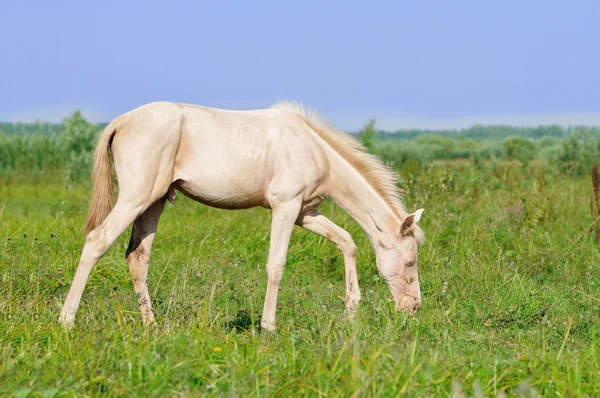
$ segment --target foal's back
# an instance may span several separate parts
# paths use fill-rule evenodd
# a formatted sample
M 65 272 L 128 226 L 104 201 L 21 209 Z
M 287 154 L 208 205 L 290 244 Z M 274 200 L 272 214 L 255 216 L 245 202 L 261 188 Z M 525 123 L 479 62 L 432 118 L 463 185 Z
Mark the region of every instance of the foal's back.
M 324 185 L 328 172 L 328 163 L 326 155 L 317 138 L 304 122 L 295 113 L 279 109 L 270 109 L 251 111 L 231 111 L 180 104 L 182 114 L 181 137 L 175 161 L 174 176 L 175 186 L 187 195 L 201 202 L 215 207 L 235 209 L 257 206 L 271 207 L 276 200 L 304 195 L 307 203 L 324 197 Z

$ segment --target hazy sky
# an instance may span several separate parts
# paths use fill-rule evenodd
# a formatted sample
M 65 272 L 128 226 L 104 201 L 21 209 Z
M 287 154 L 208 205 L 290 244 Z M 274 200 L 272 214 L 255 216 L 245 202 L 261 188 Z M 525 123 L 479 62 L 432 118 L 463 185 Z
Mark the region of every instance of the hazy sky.
M 1 1 L 0 5 L 0 120 L 7 121 L 40 119 L 57 122 L 78 107 L 91 121 L 106 121 L 145 102 L 167 100 L 234 109 L 264 108 L 281 99 L 296 99 L 319 110 L 342 129 L 356 130 L 372 116 L 377 116 L 379 127 L 390 129 L 412 127 L 456 127 L 477 123 L 537 124 L 555 122 L 566 124 L 600 124 L 600 1 L 556 0 L 442 1 L 339 2 L 327 1 L 159 1 Z

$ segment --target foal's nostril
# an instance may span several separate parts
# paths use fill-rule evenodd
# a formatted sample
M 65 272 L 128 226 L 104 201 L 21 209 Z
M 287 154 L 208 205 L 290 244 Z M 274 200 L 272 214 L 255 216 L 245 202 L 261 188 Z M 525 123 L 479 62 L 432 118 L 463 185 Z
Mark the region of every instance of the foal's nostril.
M 418 299 L 414 299 L 414 302 L 409 306 L 408 311 L 409 314 L 414 315 L 419 310 L 421 305 L 421 301 Z
M 410 260 L 406 260 L 405 262 L 406 266 L 410 266 L 409 267 L 414 265 L 415 261 L 414 259 Z
M 411 315 L 414 315 L 416 311 L 420 308 L 421 304 L 421 300 L 417 298 L 408 295 L 403 297 L 399 304 L 398 309 Z
M 420 309 L 421 305 L 421 300 L 419 299 L 415 299 L 415 302 L 413 307 L 415 311 Z

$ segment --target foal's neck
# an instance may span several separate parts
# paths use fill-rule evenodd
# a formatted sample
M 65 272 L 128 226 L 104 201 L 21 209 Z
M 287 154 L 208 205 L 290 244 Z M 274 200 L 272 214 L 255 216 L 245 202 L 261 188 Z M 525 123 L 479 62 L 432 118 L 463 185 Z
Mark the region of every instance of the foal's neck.
M 330 164 L 331 168 L 330 189 L 330 196 L 336 203 L 350 214 L 354 218 L 370 237 L 374 245 L 378 236 L 392 234 L 400 224 L 400 219 L 386 202 L 365 179 L 358 171 L 342 160 L 333 160 Z

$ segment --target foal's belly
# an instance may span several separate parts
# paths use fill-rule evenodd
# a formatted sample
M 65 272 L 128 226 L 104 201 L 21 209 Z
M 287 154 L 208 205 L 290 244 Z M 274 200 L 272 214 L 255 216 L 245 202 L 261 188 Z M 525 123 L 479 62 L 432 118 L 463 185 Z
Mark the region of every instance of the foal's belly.
M 174 183 L 174 187 L 185 195 L 199 202 L 213 207 L 225 209 L 244 209 L 259 206 L 269 207 L 265 200 L 264 189 L 261 187 L 252 187 L 236 184 L 235 181 L 225 181 L 208 178 L 201 181 L 185 180 L 179 180 Z
M 176 171 L 174 187 L 187 196 L 204 204 L 219 208 L 230 209 L 240 209 L 266 205 L 265 192 L 271 178 L 266 162 L 261 158 L 238 152 L 232 152 L 220 151 L 212 153 L 205 150 L 196 150 L 194 156 L 190 156 L 185 163 L 176 166 Z

